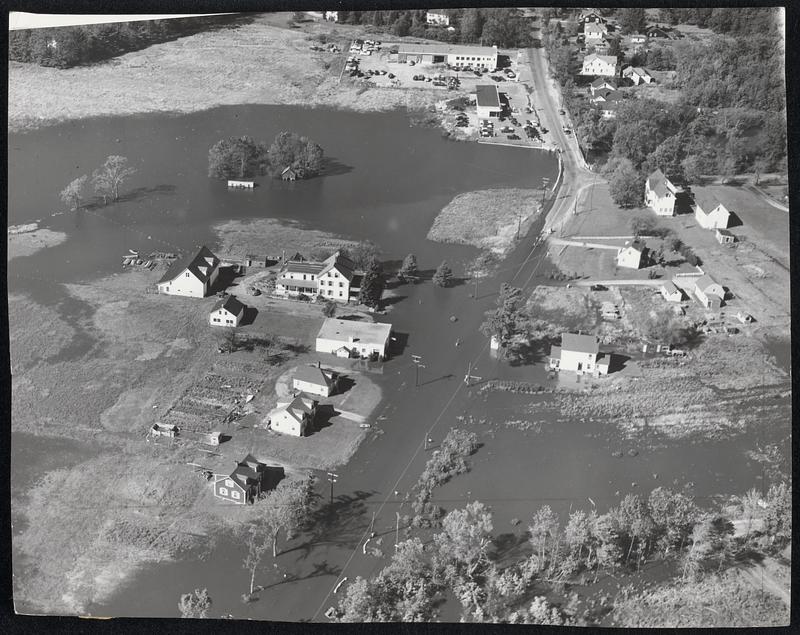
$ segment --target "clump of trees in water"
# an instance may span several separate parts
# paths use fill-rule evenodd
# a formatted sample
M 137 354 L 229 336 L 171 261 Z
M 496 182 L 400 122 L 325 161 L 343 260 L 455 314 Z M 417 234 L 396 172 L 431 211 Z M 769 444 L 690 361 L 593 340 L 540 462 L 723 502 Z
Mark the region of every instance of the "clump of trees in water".
M 34 63 L 44 66 L 63 68 L 99 62 L 133 51 L 142 49 L 156 43 L 172 40 L 203 31 L 227 27 L 250 19 L 240 16 L 219 16 L 199 17 L 83 25 L 52 28 L 17 30 L 9 32 L 9 60 Z
M 248 136 L 232 137 L 218 141 L 209 151 L 209 176 L 213 178 L 230 179 L 241 179 L 267 174 L 279 177 L 286 168 L 291 168 L 297 178 L 309 178 L 317 175 L 323 170 L 324 152 L 321 146 L 310 139 L 292 132 L 284 131 L 277 135 L 271 145 L 256 141 Z
M 104 205 L 110 200 L 114 202 L 119 201 L 121 186 L 127 179 L 136 173 L 137 169 L 129 165 L 127 158 L 119 155 L 109 155 L 101 167 L 93 171 L 91 181 L 87 175 L 83 175 L 70 182 L 59 194 L 60 199 L 73 211 L 79 208 L 85 197 L 85 191 L 87 183 L 91 183 L 96 196 L 102 198 Z

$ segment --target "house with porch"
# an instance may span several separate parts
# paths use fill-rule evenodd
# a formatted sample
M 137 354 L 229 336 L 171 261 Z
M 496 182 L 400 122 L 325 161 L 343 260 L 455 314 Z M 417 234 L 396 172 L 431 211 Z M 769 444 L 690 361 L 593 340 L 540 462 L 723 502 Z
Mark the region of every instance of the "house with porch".
M 368 358 L 375 355 L 378 359 L 386 358 L 392 328 L 391 324 L 381 323 L 371 323 L 349 320 L 342 320 L 334 318 L 327 318 L 323 324 L 316 338 L 316 351 L 334 354 L 339 357 L 353 357 Z
M 608 374 L 610 361 L 610 356 L 599 352 L 599 342 L 597 336 L 571 333 L 562 333 L 561 346 L 552 346 L 548 362 L 550 370 L 575 372 L 580 375 L 584 374 L 603 375 Z
M 637 269 L 641 268 L 646 248 L 645 244 L 639 240 L 627 241 L 624 246 L 618 250 L 616 258 L 617 266 L 625 268 Z
M 336 374 L 330 370 L 322 368 L 319 362 L 317 366 L 312 366 L 308 365 L 299 367 L 295 372 L 292 378 L 293 389 L 300 392 L 325 397 L 329 397 L 334 391 L 336 386 L 337 380 Z
M 285 263 L 280 272 L 276 281 L 275 294 L 279 296 L 290 297 L 302 295 L 313 297 L 321 296 L 328 300 L 344 303 L 357 299 L 363 274 L 355 270 L 355 265 L 351 260 L 337 251 L 323 262 L 315 262 L 291 260 Z
M 286 402 L 278 402 L 276 407 L 267 415 L 270 429 L 279 433 L 297 437 L 305 436 L 307 429 L 313 422 L 318 402 L 303 392 Z
M 645 204 L 649 207 L 659 216 L 674 216 L 675 212 L 676 196 L 678 190 L 659 168 L 657 169 L 648 176 L 645 185 Z
M 693 188 L 695 211 L 695 218 L 700 226 L 707 229 L 724 229 L 729 227 L 732 219 L 731 212 L 709 191 L 702 188 Z
M 617 60 L 616 56 L 600 55 L 596 53 L 592 53 L 584 57 L 580 74 L 587 76 L 598 76 L 615 77 L 617 74 Z
M 694 294 L 697 299 L 705 308 L 715 310 L 719 309 L 724 303 L 725 293 L 724 288 L 709 275 L 704 275 L 696 280 Z
M 209 315 L 209 322 L 211 326 L 238 327 L 245 313 L 246 306 L 234 296 L 230 295 L 225 298 L 218 301 L 212 309 Z
M 266 464 L 260 462 L 249 454 L 236 464 L 236 468 L 229 474 L 214 474 L 214 496 L 221 499 L 237 504 L 246 504 L 253 501 L 263 491 L 265 484 Z
M 195 254 L 190 253 L 185 256 L 174 261 L 167 270 L 157 284 L 159 293 L 201 298 L 209 295 L 211 289 L 218 276 L 220 261 L 206 246 L 202 246 Z

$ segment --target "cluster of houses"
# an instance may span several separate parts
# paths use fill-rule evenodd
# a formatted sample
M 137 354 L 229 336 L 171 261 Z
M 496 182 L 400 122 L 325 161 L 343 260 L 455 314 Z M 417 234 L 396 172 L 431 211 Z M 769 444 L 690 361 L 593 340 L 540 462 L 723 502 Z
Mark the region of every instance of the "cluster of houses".
M 300 437 L 305 436 L 309 428 L 314 421 L 319 403 L 317 397 L 327 398 L 335 393 L 339 378 L 335 372 L 323 368 L 319 362 L 316 366 L 303 366 L 297 369 L 292 379 L 292 397 L 287 401 L 279 401 L 276 406 L 268 415 L 267 421 L 269 426 L 273 431 L 291 436 Z

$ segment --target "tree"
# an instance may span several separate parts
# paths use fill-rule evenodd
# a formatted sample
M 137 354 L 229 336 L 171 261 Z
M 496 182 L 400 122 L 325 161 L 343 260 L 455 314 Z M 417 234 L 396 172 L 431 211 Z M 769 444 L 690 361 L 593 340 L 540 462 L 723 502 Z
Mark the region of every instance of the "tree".
M 261 143 L 257 142 L 247 135 L 240 137 L 232 137 L 218 141 L 209 151 L 209 177 L 227 179 L 232 178 L 241 179 L 265 173 L 266 163 L 266 147 Z
M 357 243 L 347 250 L 342 253 L 350 258 L 358 269 L 366 270 L 370 267 L 373 261 L 377 261 L 380 252 L 377 246 L 372 241 L 362 241 Z
M 769 487 L 766 498 L 766 507 L 764 511 L 764 517 L 765 533 L 781 545 L 789 541 L 792 535 L 792 496 L 791 485 L 782 482 Z
M 720 567 L 729 554 L 730 539 L 734 531 L 732 523 L 720 515 L 707 513 L 694 526 L 690 536 L 691 544 L 690 548 L 683 558 L 683 578 L 693 578 L 697 576 L 706 560 L 716 556 Z
M 513 338 L 523 329 L 526 323 L 526 318 L 524 310 L 524 300 L 521 289 L 502 282 L 497 300 L 497 308 L 480 327 L 482 333 L 488 337 L 494 337 L 498 342 L 502 354 L 506 354 Z
M 221 332 L 219 338 L 219 348 L 222 352 L 229 353 L 236 352 L 239 348 L 241 343 L 238 336 L 238 333 L 234 327 L 226 327 Z
M 409 254 L 405 257 L 396 277 L 405 282 L 410 278 L 415 278 L 418 274 L 418 269 L 416 256 L 413 254 Z
M 369 307 L 375 307 L 379 306 L 380 301 L 384 287 L 384 283 L 381 266 L 377 259 L 373 257 L 367 264 L 359 292 L 359 302 Z
M 644 235 L 651 235 L 656 226 L 656 222 L 651 216 L 639 214 L 630 218 L 629 225 L 634 236 L 637 237 Z
M 660 487 L 653 490 L 649 495 L 647 505 L 652 519 L 655 524 L 660 535 L 659 541 L 665 555 L 672 547 L 681 552 L 685 543 L 688 538 L 697 519 L 698 511 L 692 500 L 683 494 L 674 492 L 666 488 Z
M 589 547 L 592 521 L 584 511 L 579 509 L 572 512 L 565 527 L 564 537 L 567 544 L 572 551 L 574 556 L 577 551 L 577 557 L 581 558 L 584 547 Z
M 65 204 L 69 206 L 72 211 L 77 210 L 82 199 L 82 193 L 88 179 L 88 175 L 82 175 L 71 182 L 60 192 L 59 197 Z
M 462 42 L 469 43 L 479 42 L 484 26 L 484 18 L 480 9 L 473 8 L 463 10 L 460 22 L 460 35 Z
M 336 313 L 337 307 L 336 303 L 333 301 L 327 300 L 323 308 L 323 313 L 325 317 L 330 318 L 334 317 Z
M 647 158 L 648 172 L 652 169 L 659 168 L 668 178 L 675 179 L 681 179 L 683 175 L 683 169 L 682 162 L 686 156 L 685 149 L 685 142 L 680 135 L 673 135 L 662 142 Z
M 644 185 L 644 179 L 628 159 L 611 159 L 608 164 L 613 164 L 613 169 L 608 176 L 609 182 L 609 191 L 614 202 L 621 207 L 626 208 L 636 207 L 641 205 L 643 199 Z
M 269 534 L 265 531 L 265 527 L 258 523 L 254 522 L 242 526 L 237 530 L 239 538 L 244 542 L 247 548 L 246 554 L 241 565 L 250 573 L 249 584 L 249 595 L 252 596 L 255 590 L 255 577 L 261 562 L 268 551 L 269 547 Z
M 456 564 L 457 573 L 462 573 L 471 580 L 476 574 L 481 566 L 488 562 L 488 552 L 492 538 L 491 534 L 493 527 L 491 514 L 481 502 L 475 501 L 470 503 L 462 510 L 453 510 L 446 515 L 442 522 L 442 533 L 436 534 L 434 538 L 438 556 L 444 561 L 450 561 Z
M 646 14 L 644 8 L 624 8 L 618 10 L 618 19 L 621 29 L 624 34 L 642 32 L 646 26 Z
M 452 271 L 446 261 L 443 261 L 436 270 L 432 278 L 432 283 L 437 286 L 444 287 L 448 287 L 452 284 L 454 276 Z
M 278 134 L 269 148 L 267 153 L 269 164 L 274 175 L 278 175 L 287 167 L 293 168 L 300 178 L 308 178 L 319 174 L 323 167 L 324 151 L 319 145 L 307 138 L 288 131 L 283 131 Z
M 202 589 L 195 589 L 192 593 L 182 594 L 179 601 L 178 606 L 182 618 L 207 618 L 212 601 L 206 588 Z
M 392 26 L 392 32 L 395 36 L 402 37 L 406 36 L 409 34 L 411 27 L 411 19 L 407 12 L 403 12 L 400 17 L 396 20 Z
M 119 200 L 119 189 L 122 183 L 128 178 L 137 172 L 136 168 L 128 167 L 128 158 L 117 155 L 110 155 L 101 167 L 94 171 L 92 177 L 92 183 L 96 193 L 102 196 L 105 204 L 110 197 L 114 201 Z
M 559 524 L 557 516 L 547 504 L 538 510 L 532 517 L 532 521 L 528 528 L 529 534 L 529 540 L 534 548 L 537 559 L 537 570 L 542 570 L 547 560 L 547 548 L 548 542 L 552 543 L 557 538 L 559 530 Z

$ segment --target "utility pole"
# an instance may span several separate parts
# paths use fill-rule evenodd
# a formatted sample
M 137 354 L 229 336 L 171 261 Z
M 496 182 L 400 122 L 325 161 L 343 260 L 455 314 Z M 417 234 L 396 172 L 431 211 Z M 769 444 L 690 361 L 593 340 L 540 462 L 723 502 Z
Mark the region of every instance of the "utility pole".
M 521 216 L 518 211 L 517 213 L 518 221 L 518 226 L 516 236 L 516 240 L 519 240 L 521 225 Z
M 422 357 L 417 355 L 412 355 L 412 361 L 415 366 L 415 388 L 419 388 L 419 368 L 426 368 L 426 366 L 421 363 Z
M 333 497 L 334 483 L 337 482 L 338 474 L 331 472 L 327 472 L 329 483 L 330 481 L 330 503 L 333 504 Z
M 542 205 L 544 205 L 546 193 L 547 186 L 549 182 L 549 178 L 543 176 L 542 181 Z
M 373 511 L 372 516 L 370 527 L 370 533 L 371 537 L 374 536 L 374 527 L 376 515 L 376 511 Z
M 396 530 L 395 549 L 396 549 L 399 542 L 399 531 L 400 513 L 396 511 Z

